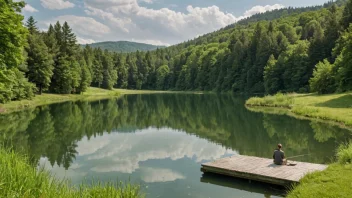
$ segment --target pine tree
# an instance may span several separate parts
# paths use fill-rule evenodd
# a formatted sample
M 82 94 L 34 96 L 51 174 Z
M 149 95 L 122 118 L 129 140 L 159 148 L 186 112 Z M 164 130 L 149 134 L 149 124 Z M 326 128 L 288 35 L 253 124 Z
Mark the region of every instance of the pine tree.
M 351 22 L 352 24 L 352 0 L 348 0 L 343 11 L 343 13 L 340 23 L 343 29 L 346 30 L 350 25 Z
M 280 79 L 278 73 L 277 64 L 276 66 L 277 61 L 274 56 L 275 55 L 271 55 L 269 59 L 267 64 L 264 69 L 264 80 L 265 92 L 268 94 L 273 94 L 280 90 L 281 86 L 280 88 Z
M 103 75 L 103 82 L 102 87 L 106 89 L 110 89 L 111 90 L 117 82 L 117 72 L 114 68 L 114 65 L 113 60 L 110 54 L 106 49 L 102 57 Z
M 102 59 L 103 53 L 101 49 L 99 47 L 98 49 L 94 49 L 94 60 L 92 66 L 92 78 L 93 86 L 100 87 L 102 86 L 104 76 L 103 75 L 103 70 Z
M 114 67 L 116 68 L 118 77 L 117 83 L 117 87 L 123 88 L 127 88 L 128 84 L 128 69 L 126 65 L 125 58 L 125 56 L 121 54 L 116 54 L 115 57 L 115 65 Z
M 60 49 L 61 53 L 69 57 L 75 56 L 78 50 L 78 46 L 76 44 L 76 37 L 69 26 L 67 22 L 64 22 L 63 26 L 62 27 L 62 40 L 60 44 Z
M 56 24 L 55 24 L 53 29 L 54 29 L 55 36 L 56 40 L 58 46 L 61 46 L 63 37 L 62 36 L 62 27 L 59 21 L 58 20 Z M 49 28 L 49 33 L 51 32 Z
M 37 26 L 36 28 L 37 21 L 34 20 L 33 16 L 30 16 L 27 21 L 26 24 L 27 29 L 28 29 L 30 34 L 34 34 L 39 33 Z
M 81 80 L 79 86 L 78 90 L 77 88 L 77 93 L 81 93 L 86 91 L 89 86 L 90 86 L 92 78 L 91 79 L 91 74 L 84 58 L 81 58 L 80 63 L 81 72 L 80 77 L 81 75 Z
M 56 34 L 53 26 L 50 23 L 48 30 L 44 35 L 44 41 L 46 45 L 48 48 L 49 52 L 52 56 L 55 61 L 58 55 L 59 49 L 59 47 L 56 38 Z
M 136 63 L 133 57 L 133 55 L 129 54 L 126 58 L 126 64 L 128 68 L 128 88 L 130 89 L 134 89 L 138 88 L 136 86 L 138 74 L 138 69 L 136 65 Z
M 337 9 L 336 4 L 333 4 L 329 9 L 329 14 L 327 17 L 327 24 L 324 31 L 324 58 L 327 58 L 332 64 L 335 60 L 335 57 L 333 56 L 332 51 L 335 45 L 335 44 L 339 37 L 339 31 L 340 27 L 337 18 Z
M 26 48 L 28 55 L 27 61 L 28 69 L 27 75 L 29 79 L 29 81 L 34 83 L 38 89 L 40 95 L 44 91 L 48 89 L 50 85 L 54 67 L 53 66 L 54 62 L 50 53 L 48 49 L 43 40 L 43 36 L 38 34 L 39 33 L 34 33 L 28 37 L 28 45 Z

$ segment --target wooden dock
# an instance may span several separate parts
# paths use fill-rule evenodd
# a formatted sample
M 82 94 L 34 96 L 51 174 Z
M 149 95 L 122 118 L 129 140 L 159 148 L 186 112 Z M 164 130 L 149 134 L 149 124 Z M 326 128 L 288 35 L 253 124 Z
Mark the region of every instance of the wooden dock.
M 206 163 L 202 164 L 201 171 L 205 173 L 207 172 L 230 176 L 240 178 L 263 182 L 272 184 L 285 186 L 294 183 L 298 183 L 301 178 L 308 173 L 316 171 L 321 171 L 326 169 L 326 165 L 298 162 L 288 161 L 297 165 L 294 166 L 278 165 L 273 164 L 273 160 L 264 158 L 245 156 L 237 155 L 231 157 L 220 159 L 213 162 Z

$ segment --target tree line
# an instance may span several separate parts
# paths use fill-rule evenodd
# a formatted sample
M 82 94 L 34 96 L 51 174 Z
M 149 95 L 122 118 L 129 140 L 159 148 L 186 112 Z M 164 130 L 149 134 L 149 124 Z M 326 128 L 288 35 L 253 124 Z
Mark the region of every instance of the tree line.
M 277 92 L 311 92 L 327 93 L 348 91 L 352 89 L 352 57 L 350 53 L 352 45 L 352 28 L 350 24 L 352 20 L 352 0 L 327 3 L 322 7 L 310 7 L 301 11 L 290 8 L 280 12 L 270 12 L 266 14 L 255 15 L 252 20 L 248 19 L 234 25 L 183 43 L 166 48 L 146 52 L 124 53 L 115 53 L 86 46 L 82 49 L 77 43 L 76 37 L 67 22 L 50 25 L 47 31 L 43 32 L 38 30 L 35 19 L 31 16 L 23 27 L 22 22 L 24 18 L 20 13 L 25 4 L 21 2 L 15 2 L 11 0 L 0 0 L 2 22 L 0 30 L 0 102 L 5 102 L 33 97 L 35 93 L 49 92 L 63 94 L 79 94 L 85 91 L 90 85 L 107 89 L 119 88 L 136 89 L 181 90 L 197 90 L 242 93 L 262 93 L 273 94 Z M 273 20 L 265 21 L 266 17 Z

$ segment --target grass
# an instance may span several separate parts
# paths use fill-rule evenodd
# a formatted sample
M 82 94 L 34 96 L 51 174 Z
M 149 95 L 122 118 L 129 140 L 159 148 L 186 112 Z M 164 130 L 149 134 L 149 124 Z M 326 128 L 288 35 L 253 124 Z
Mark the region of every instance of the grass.
M 256 97 L 250 98 L 246 103 L 247 105 L 252 106 L 258 106 L 277 107 L 283 107 L 287 108 L 291 107 L 294 103 L 294 97 L 291 96 L 293 95 L 288 95 L 280 93 L 272 96 L 266 96 L 262 98 Z
M 44 168 L 38 169 L 30 165 L 27 157 L 11 151 L 0 148 L 0 197 L 34 197 L 32 198 L 40 197 L 44 198 L 49 197 L 80 198 L 96 197 L 129 198 L 139 198 L 144 196 L 140 191 L 140 186 L 135 185 L 109 182 L 109 183 L 94 182 L 90 184 L 82 184 L 78 187 L 73 187 L 65 180 L 58 180 L 51 176 Z
M 246 101 L 246 106 L 252 109 L 256 107 L 279 107 L 286 108 L 286 110 L 295 115 L 311 118 L 334 121 L 350 127 L 352 126 L 352 94 L 350 91 L 349 93 L 337 94 L 324 95 L 310 94 L 277 94 L 273 96 L 266 96 L 262 98 L 254 97 Z
M 330 165 L 326 170 L 319 172 L 315 172 L 307 175 L 301 179 L 300 184 L 294 187 L 288 194 L 287 198 L 296 198 L 300 197 L 309 198 L 315 198 L 317 197 L 322 198 L 329 197 L 333 198 L 337 197 L 342 198 L 347 198 L 351 197 L 352 193 L 352 143 L 339 147 L 337 154 L 338 162 Z
M 41 95 L 37 95 L 31 100 L 12 101 L 8 103 L 4 104 L 0 104 L 0 113 L 8 113 L 16 111 L 20 111 L 25 109 L 32 108 L 39 106 L 62 102 L 71 101 L 86 100 L 91 101 L 110 98 L 114 97 L 118 97 L 123 95 L 134 94 L 139 94 L 162 93 L 167 93 L 171 91 L 161 91 L 139 90 L 130 90 L 120 89 L 108 90 L 97 88 L 90 87 L 87 91 L 81 94 L 51 94 L 45 93 Z

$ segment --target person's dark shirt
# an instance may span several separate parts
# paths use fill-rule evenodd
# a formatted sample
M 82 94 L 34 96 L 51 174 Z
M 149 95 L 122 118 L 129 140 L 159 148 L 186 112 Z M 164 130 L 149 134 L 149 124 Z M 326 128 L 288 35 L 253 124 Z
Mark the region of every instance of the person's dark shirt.
M 273 157 L 274 161 L 275 164 L 280 165 L 283 163 L 283 159 L 285 158 L 284 151 L 277 149 L 274 151 Z

